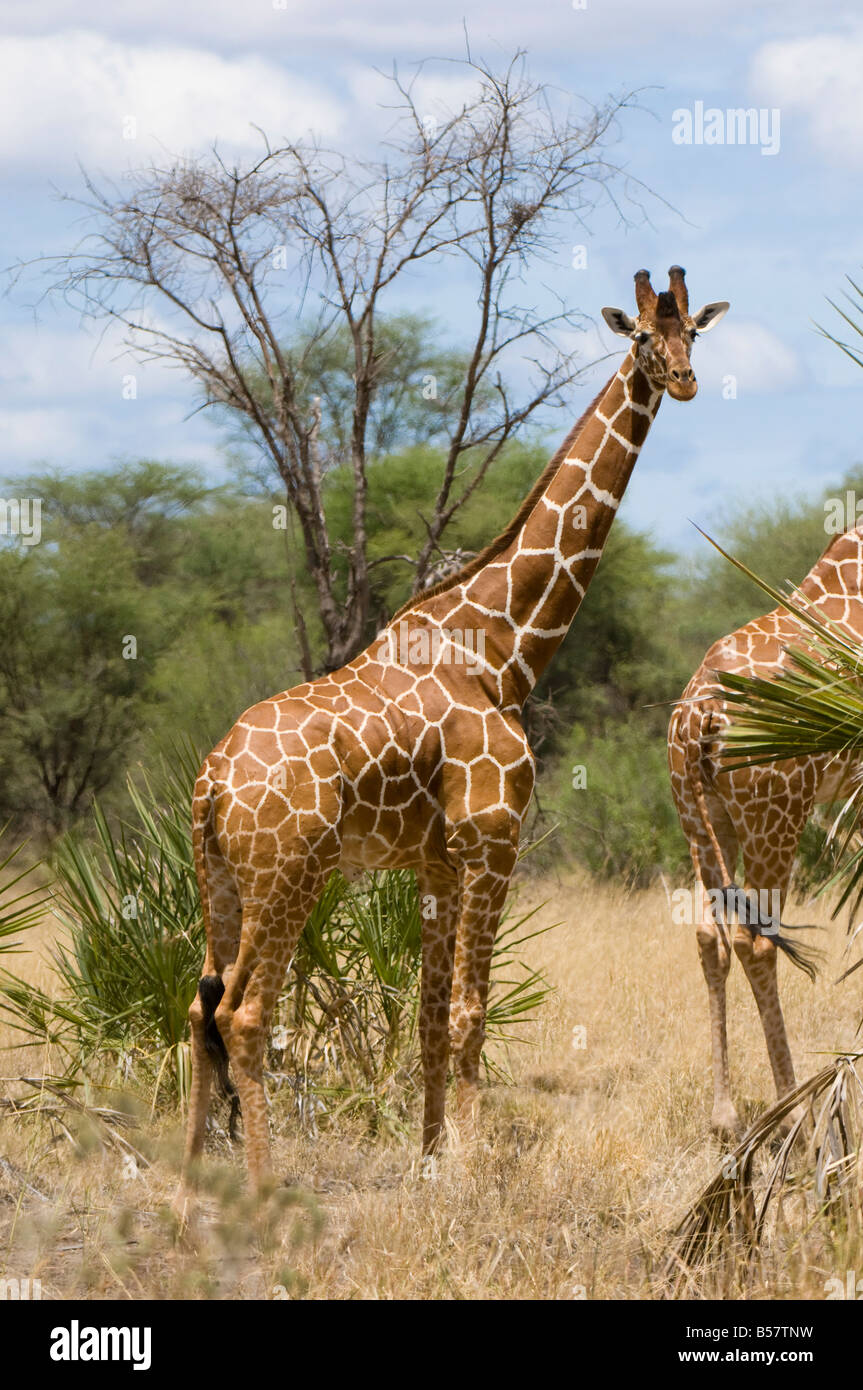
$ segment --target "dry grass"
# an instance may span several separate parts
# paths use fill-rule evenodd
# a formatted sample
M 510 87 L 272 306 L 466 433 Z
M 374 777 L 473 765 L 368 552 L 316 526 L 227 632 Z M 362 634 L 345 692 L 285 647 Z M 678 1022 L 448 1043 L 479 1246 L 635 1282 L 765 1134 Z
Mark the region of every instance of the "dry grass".
M 304 1296 L 315 1298 L 645 1298 L 669 1293 L 663 1274 L 670 1233 L 719 1165 L 724 1150 L 709 1132 L 710 1091 L 707 1004 L 692 928 L 674 927 L 662 888 L 630 894 L 569 874 L 560 880 L 526 884 L 523 902 L 547 900 L 541 919 L 567 924 L 531 943 L 531 963 L 542 966 L 558 992 L 532 1030 L 533 1044 L 510 1051 L 515 1086 L 491 1085 L 484 1096 L 484 1148 L 475 1154 L 450 1146 L 431 1181 L 416 1166 L 417 1133 L 371 1136 L 358 1115 L 322 1124 L 316 1137 L 300 1132 L 284 1091 L 272 1098 L 277 1172 L 294 1187 L 255 1212 L 241 1192 L 241 1161 L 217 1130 L 212 1139 L 198 1221 L 190 1239 L 177 1246 L 166 1211 L 175 1185 L 180 1124 L 143 1116 L 138 1129 L 123 1131 L 151 1164 L 131 1160 L 97 1117 L 72 1116 L 67 1127 L 75 1146 L 54 1122 L 5 1114 L 0 1121 L 0 1276 L 41 1278 L 45 1296 L 107 1298 Z M 829 960 L 815 987 L 783 961 L 779 968 L 793 1052 L 801 1078 L 820 1069 L 825 1051 L 853 1048 L 860 1013 L 859 976 L 836 988 L 844 929 L 834 923 L 823 936 Z M 799 1225 L 766 1251 L 749 1284 L 699 1285 L 690 1293 L 824 1298 L 824 1280 L 861 1266 L 863 1255 L 841 1232 Z M 744 1120 L 752 1120 L 774 1097 L 757 1010 L 736 964 L 729 987 L 729 1029 L 735 1094 Z M 4 1076 L 36 1075 L 51 1061 L 15 1050 L 1 1054 Z M 586 1029 L 586 1047 L 574 1047 L 574 1028 Z M 1 1091 L 24 1096 L 28 1088 L 6 1086 Z M 41 969 L 18 958 L 13 968 Z

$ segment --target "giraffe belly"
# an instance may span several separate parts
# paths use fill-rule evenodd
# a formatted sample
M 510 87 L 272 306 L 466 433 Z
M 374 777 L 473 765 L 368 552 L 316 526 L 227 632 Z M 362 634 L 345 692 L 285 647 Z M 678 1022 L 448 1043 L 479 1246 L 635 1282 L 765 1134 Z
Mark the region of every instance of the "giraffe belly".
M 343 818 L 341 864 L 351 871 L 414 867 L 430 859 L 445 856 L 445 841 L 443 817 L 439 807 L 419 791 L 396 806 L 371 808 L 363 804 L 347 810 Z
M 342 861 L 363 870 L 414 867 L 445 848 L 442 811 L 435 795 L 424 785 L 416 769 L 408 770 L 401 759 L 383 758 L 367 766 L 361 775 L 343 783 L 343 808 L 341 828 Z

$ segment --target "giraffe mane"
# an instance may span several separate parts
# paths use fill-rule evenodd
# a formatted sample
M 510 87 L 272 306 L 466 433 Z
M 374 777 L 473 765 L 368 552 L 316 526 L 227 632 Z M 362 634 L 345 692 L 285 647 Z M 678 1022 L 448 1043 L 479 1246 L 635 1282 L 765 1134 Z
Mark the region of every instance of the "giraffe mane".
M 478 554 L 451 575 L 413 596 L 396 611 L 391 621 L 395 620 L 431 598 L 448 591 L 469 579 L 506 549 L 516 537 L 525 521 L 568 454 L 569 450 L 614 378 L 615 373 L 603 386 L 585 410 L 545 467 L 508 526 Z
M 675 320 L 679 321 L 681 317 L 677 301 L 672 291 L 662 291 L 657 296 L 654 311 L 655 317 L 659 319 Z

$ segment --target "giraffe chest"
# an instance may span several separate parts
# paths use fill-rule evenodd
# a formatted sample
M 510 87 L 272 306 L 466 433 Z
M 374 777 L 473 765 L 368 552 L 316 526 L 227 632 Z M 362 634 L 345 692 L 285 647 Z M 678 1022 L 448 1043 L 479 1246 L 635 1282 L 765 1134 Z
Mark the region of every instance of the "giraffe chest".
M 436 726 L 418 722 L 417 718 L 395 708 L 388 710 L 386 717 L 356 728 L 341 727 L 337 733 L 340 757 L 342 793 L 341 839 L 342 849 L 342 868 L 348 877 L 363 869 L 411 867 L 426 857 L 427 846 L 436 841 L 443 845 L 442 817 L 436 794 L 437 778 L 441 762 L 440 735 Z
M 342 857 L 346 865 L 367 868 L 401 867 L 446 857 L 448 837 L 454 826 L 474 825 L 480 834 L 487 821 L 503 815 L 520 821 L 530 798 L 533 782 L 533 761 L 522 730 L 493 707 L 480 702 L 475 708 L 436 686 L 436 696 L 425 701 L 422 713 L 403 706 L 387 714 L 386 727 L 377 728 L 374 738 L 359 739 L 353 732 L 342 747 Z

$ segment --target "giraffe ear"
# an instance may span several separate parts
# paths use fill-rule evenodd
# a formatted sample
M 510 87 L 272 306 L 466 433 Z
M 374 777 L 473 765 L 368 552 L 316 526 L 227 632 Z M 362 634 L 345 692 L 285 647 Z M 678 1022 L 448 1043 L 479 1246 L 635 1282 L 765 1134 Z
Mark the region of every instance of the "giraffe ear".
M 730 306 L 727 301 L 708 303 L 693 316 L 693 322 L 696 329 L 700 334 L 707 332 L 719 322 L 727 312 Z
M 636 329 L 636 324 L 634 320 L 620 309 L 606 307 L 601 310 L 602 315 L 609 328 L 616 334 L 627 337 L 631 337 Z

